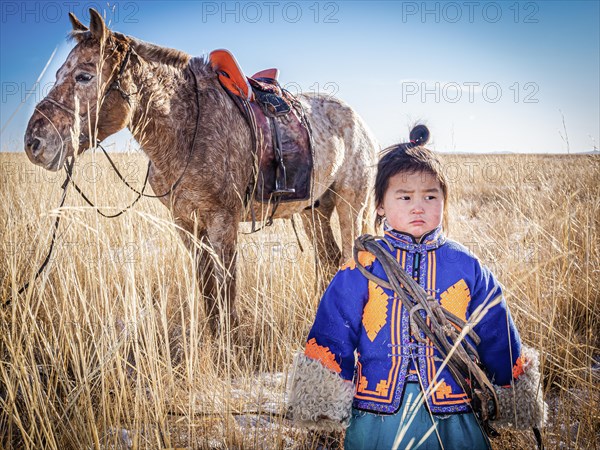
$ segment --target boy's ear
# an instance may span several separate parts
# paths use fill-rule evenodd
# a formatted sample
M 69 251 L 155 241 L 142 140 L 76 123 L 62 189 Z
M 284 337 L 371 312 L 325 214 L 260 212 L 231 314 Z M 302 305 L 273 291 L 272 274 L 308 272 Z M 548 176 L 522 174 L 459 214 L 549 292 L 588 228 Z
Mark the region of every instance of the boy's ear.
M 376 210 L 377 214 L 380 216 L 384 217 L 385 215 L 385 211 L 383 207 L 382 206 L 378 206 Z

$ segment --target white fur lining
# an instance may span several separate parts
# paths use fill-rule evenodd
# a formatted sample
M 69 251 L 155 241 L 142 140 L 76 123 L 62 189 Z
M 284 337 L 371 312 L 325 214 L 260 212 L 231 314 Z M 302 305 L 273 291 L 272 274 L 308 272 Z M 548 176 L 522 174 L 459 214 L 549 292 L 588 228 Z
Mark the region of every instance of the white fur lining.
M 291 417 L 297 425 L 314 429 L 332 431 L 344 430 L 349 422 L 354 394 L 354 386 L 351 382 L 345 381 L 337 374 L 324 367 L 320 362 L 307 357 L 302 352 L 295 355 L 293 369 L 291 375 L 291 382 L 288 411 Z
M 289 401 L 288 410 L 290 416 L 298 426 L 321 430 L 334 431 L 344 430 L 349 423 L 354 393 L 354 385 L 344 380 L 337 374 L 324 367 L 321 363 L 306 356 L 302 353 L 295 354 L 293 369 L 291 373 L 291 385 L 288 397 Z M 494 426 L 524 430 L 535 426 L 541 428 L 547 421 L 548 405 L 543 401 L 539 354 L 534 348 L 522 346 L 521 355 L 524 371 L 510 387 L 502 387 L 494 385 L 498 400 L 499 418 L 493 422 Z
M 524 373 L 519 376 L 510 387 L 495 386 L 496 395 L 498 399 L 500 418 L 492 423 L 499 427 L 508 427 L 516 429 L 528 429 L 535 426 L 541 428 L 547 421 L 548 408 L 543 399 L 541 374 L 539 368 L 540 363 L 538 351 L 532 348 L 523 345 L 521 351 Z

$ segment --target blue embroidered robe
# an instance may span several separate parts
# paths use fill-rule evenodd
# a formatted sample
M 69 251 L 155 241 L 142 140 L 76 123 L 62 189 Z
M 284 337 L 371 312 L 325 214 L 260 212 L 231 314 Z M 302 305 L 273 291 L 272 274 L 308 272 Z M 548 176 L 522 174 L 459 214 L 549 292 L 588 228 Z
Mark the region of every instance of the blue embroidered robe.
M 433 346 L 419 343 L 410 335 L 409 316 L 401 302 L 390 290 L 382 288 L 366 278 L 351 260 L 338 271 L 322 297 L 305 349 L 306 356 L 318 360 L 326 367 L 338 373 L 343 380 L 355 382 L 354 408 L 388 414 L 395 413 L 400 406 L 406 381 L 418 381 L 419 376 L 427 389 L 431 383 L 438 386 L 428 400 L 432 413 L 470 412 L 467 398 L 446 367 L 440 373 L 441 357 Z M 435 296 L 443 307 L 466 320 L 487 300 L 488 304 L 502 291 L 491 272 L 478 261 L 465 247 L 444 237 L 439 227 L 427 234 L 417 243 L 412 236 L 387 228 L 385 238 L 391 246 L 389 250 L 405 270 L 412 275 L 425 290 Z M 521 342 L 504 298 L 491 308 L 473 329 L 482 340 L 477 347 L 481 360 L 492 382 L 497 385 L 508 385 L 518 373 Z M 359 259 L 368 271 L 383 279 L 387 278 L 380 263 L 368 252 L 360 252 Z

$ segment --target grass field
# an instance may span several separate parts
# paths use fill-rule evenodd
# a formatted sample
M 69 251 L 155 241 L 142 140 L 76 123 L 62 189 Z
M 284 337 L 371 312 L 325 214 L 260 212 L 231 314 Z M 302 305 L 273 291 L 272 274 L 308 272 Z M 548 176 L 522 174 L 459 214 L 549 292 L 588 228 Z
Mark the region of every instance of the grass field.
M 289 223 L 280 222 L 258 234 L 239 237 L 238 303 L 247 346 L 235 349 L 228 335 L 210 338 L 190 256 L 181 243 L 168 212 L 157 200 L 143 199 L 122 217 L 110 220 L 97 216 L 71 189 L 64 208 L 57 210 L 64 173 L 52 174 L 32 166 L 23 154 L 0 154 L 0 295 L 3 300 L 33 276 L 48 250 L 55 216 L 62 216 L 57 241 L 48 267 L 29 290 L 0 311 L 0 448 L 54 449 L 177 448 L 316 448 L 319 436 L 294 427 L 284 418 L 286 378 L 293 353 L 301 349 L 318 304 L 311 244 L 301 232 L 302 252 Z M 451 190 L 449 236 L 463 243 L 492 268 L 505 287 L 508 302 L 523 340 L 541 351 L 545 394 L 550 407 L 550 423 L 543 431 L 546 448 L 600 449 L 600 156 L 471 155 L 443 155 Z M 108 212 L 116 212 L 135 199 L 98 155 L 87 154 L 79 160 L 75 176 L 86 193 Z M 144 174 L 144 157 L 124 154 L 116 158 L 128 180 L 140 187 Z M 506 432 L 493 442 L 496 449 L 535 447 L 531 432 Z

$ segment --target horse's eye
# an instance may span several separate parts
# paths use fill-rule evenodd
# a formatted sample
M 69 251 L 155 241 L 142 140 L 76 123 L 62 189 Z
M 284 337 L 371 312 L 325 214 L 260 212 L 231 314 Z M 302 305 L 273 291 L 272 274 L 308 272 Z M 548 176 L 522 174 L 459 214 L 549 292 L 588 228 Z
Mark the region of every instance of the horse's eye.
M 90 81 L 93 77 L 91 74 L 87 73 L 84 72 L 77 75 L 76 74 L 75 80 L 78 82 L 86 83 Z

